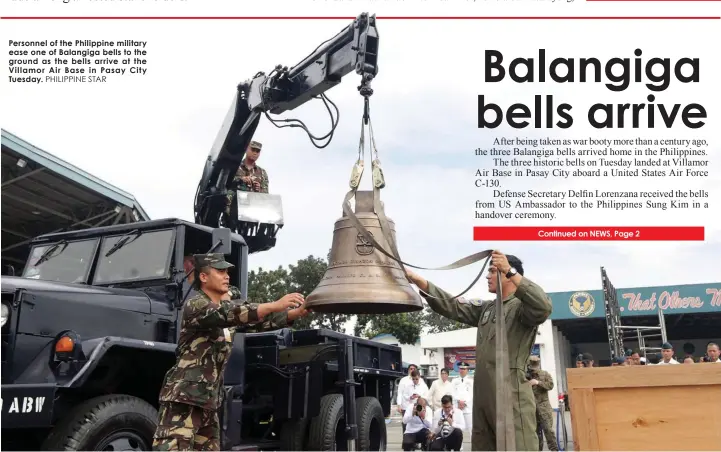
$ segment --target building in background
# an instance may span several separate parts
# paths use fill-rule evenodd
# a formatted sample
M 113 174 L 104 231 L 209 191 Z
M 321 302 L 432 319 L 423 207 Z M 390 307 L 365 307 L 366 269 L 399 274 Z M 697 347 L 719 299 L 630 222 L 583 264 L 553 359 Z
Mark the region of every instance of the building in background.
M 29 252 L 31 240 L 40 235 L 62 231 L 143 221 L 151 219 L 133 196 L 2 129 L 2 251 L 2 274 L 21 274 Z
M 619 305 L 621 324 L 629 326 L 659 326 L 658 308 L 663 309 L 667 338 L 674 346 L 677 357 L 682 357 L 684 344 L 694 344 L 697 359 L 704 354 L 708 341 L 721 342 L 721 282 L 716 283 L 617 289 L 616 294 Z M 554 408 L 558 407 L 558 394 L 567 390 L 565 369 L 575 367 L 575 356 L 586 351 L 593 355 L 597 366 L 610 365 L 610 351 L 606 321 L 603 290 L 586 290 L 549 293 L 554 308 L 550 319 L 540 326 L 532 353 L 540 356 L 542 369 L 548 371 L 554 379 L 554 389 L 549 392 L 549 399 Z M 430 383 L 439 376 L 439 370 L 444 367 L 451 369 L 451 377 L 458 375 L 458 364 L 464 360 L 471 365 L 470 374 L 474 372 L 476 358 L 475 354 L 476 328 L 467 328 L 443 333 L 423 335 L 418 343 L 412 346 L 400 344 L 392 335 L 381 335 L 374 339 L 382 342 L 401 346 L 404 364 L 413 363 L 420 365 L 425 379 Z M 634 349 L 638 347 L 634 331 L 629 331 L 623 347 Z M 646 347 L 661 347 L 661 337 L 645 339 Z

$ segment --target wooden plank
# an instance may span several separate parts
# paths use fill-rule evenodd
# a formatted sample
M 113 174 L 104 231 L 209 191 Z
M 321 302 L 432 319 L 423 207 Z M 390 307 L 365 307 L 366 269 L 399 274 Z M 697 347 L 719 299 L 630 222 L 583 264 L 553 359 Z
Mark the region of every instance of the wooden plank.
M 584 388 L 575 390 L 572 395 L 569 394 L 571 414 L 573 442 L 577 451 L 591 450 L 596 451 L 600 450 L 597 430 L 596 409 L 595 395 L 593 389 Z M 582 415 L 576 415 L 576 413 L 582 413 Z
M 690 365 L 609 367 L 607 368 L 567 369 L 567 377 L 575 450 L 640 450 L 721 450 L 721 368 L 717 363 L 702 363 Z
M 691 450 L 699 451 L 721 450 L 721 390 L 721 381 L 716 388 L 693 385 L 663 388 L 659 387 L 637 388 L 611 388 L 594 390 L 595 407 L 597 430 L 602 433 L 599 439 L 600 450 L 646 451 L 644 450 L 668 451 Z
M 716 363 L 698 363 L 691 365 L 681 365 L 620 366 L 596 368 L 573 368 L 567 370 L 567 383 L 569 390 L 577 388 L 617 388 L 685 386 L 691 383 L 695 385 L 718 385 L 721 380 L 721 366 Z

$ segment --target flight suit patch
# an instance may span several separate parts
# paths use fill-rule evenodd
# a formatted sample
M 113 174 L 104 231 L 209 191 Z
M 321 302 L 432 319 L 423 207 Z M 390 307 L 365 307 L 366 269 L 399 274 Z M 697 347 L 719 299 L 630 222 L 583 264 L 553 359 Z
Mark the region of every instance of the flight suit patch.
M 483 314 L 482 316 L 481 323 L 483 325 L 487 324 L 491 313 L 490 310 L 486 310 Z

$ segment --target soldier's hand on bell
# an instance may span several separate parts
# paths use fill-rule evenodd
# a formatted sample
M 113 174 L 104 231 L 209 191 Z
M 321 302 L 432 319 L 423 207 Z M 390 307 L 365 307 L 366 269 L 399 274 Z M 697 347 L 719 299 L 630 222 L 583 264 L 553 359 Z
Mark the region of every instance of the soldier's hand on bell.
M 407 268 L 405 270 L 407 278 L 414 284 L 422 290 L 427 290 L 427 282 L 424 278 L 417 274 Z
M 305 317 L 312 312 L 304 307 L 302 305 L 299 307 L 291 310 L 293 319 L 301 318 Z
M 277 312 L 279 312 L 288 309 L 294 309 L 300 307 L 304 302 L 304 298 L 301 294 L 297 293 L 292 293 L 284 296 L 280 299 L 273 303 L 277 308 Z
M 492 253 L 491 262 L 492 266 L 505 275 L 509 271 L 511 267 L 506 256 L 498 250 L 494 250 Z
M 418 276 L 418 275 L 414 273 L 414 272 L 407 268 L 405 268 L 405 272 L 408 279 L 412 281 L 416 281 L 415 280 Z

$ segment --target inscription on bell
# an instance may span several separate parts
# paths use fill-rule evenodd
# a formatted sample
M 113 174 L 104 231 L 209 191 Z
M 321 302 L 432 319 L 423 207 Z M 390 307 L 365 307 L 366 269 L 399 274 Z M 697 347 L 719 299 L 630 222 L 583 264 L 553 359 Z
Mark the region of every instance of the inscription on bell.
M 390 267 L 399 268 L 397 264 L 393 261 L 389 260 L 363 259 L 354 259 L 350 260 L 346 260 L 330 261 L 329 267 L 347 266 L 354 265 L 365 265 L 385 267 Z

